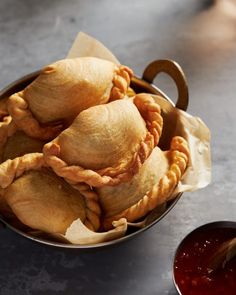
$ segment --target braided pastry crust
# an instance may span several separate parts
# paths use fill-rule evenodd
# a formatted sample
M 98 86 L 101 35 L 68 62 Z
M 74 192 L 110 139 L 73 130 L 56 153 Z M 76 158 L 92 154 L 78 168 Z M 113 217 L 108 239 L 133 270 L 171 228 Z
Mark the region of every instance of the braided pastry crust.
M 189 157 L 189 150 L 188 145 L 185 139 L 179 136 L 175 136 L 172 140 L 170 149 L 167 154 L 170 162 L 170 166 L 167 172 L 156 185 L 154 185 L 150 191 L 148 191 L 146 195 L 135 204 L 129 208 L 115 215 L 110 217 L 104 218 L 103 222 L 103 226 L 106 230 L 112 227 L 112 222 L 121 218 L 126 218 L 130 222 L 134 221 L 146 215 L 151 210 L 169 200 L 173 191 L 184 173 L 188 163 Z
M 111 97 L 112 100 L 123 98 L 127 91 L 133 74 L 131 69 L 125 66 L 117 66 L 113 63 L 105 60 L 92 57 L 82 57 L 84 58 L 66 59 L 58 61 L 44 68 L 36 79 L 22 91 L 14 94 L 9 98 L 8 105 L 8 110 L 18 128 L 24 131 L 27 135 L 44 140 L 50 140 L 56 137 L 62 129 L 70 125 L 78 114 L 82 111 L 92 106 L 107 103 Z
M 48 169 L 43 168 L 37 171 L 32 170 L 25 173 L 5 189 L 4 198 L 12 210 L 20 221 L 31 228 L 44 231 L 44 232 L 64 234 L 73 221 L 79 218 L 83 223 L 86 217 L 85 206 L 83 198 L 78 191 L 69 186 L 65 181 L 57 176 Z
M 30 154 L 27 154 L 21 157 L 18 157 L 12 160 L 10 159 L 0 164 L 0 186 L 1 188 L 5 188 L 9 186 L 15 179 L 23 175 L 26 171 L 33 170 L 38 170 L 42 168 L 42 167 L 46 167 L 48 166 L 46 163 L 42 153 L 34 153 Z
M 4 195 L 7 188 L 17 179 L 23 176 L 26 172 L 35 171 L 39 171 L 43 168 L 48 166 L 47 165 L 43 156 L 41 153 L 33 153 L 31 154 L 27 154 L 21 157 L 16 158 L 12 160 L 8 160 L 0 165 L 0 197 Z M 78 186 L 73 187 L 84 197 L 85 207 L 85 216 L 84 223 L 90 230 L 97 231 L 100 227 L 100 223 L 101 210 L 98 202 L 98 198 L 96 193 L 91 190 L 89 186 L 81 184 Z M 26 220 L 24 223 L 30 226 Z
M 112 83 L 113 81 L 113 86 L 110 94 L 110 98 L 109 101 L 111 101 L 123 98 L 127 93 L 129 88 L 130 82 L 133 75 L 133 72 L 129 67 L 121 65 L 115 72 L 115 73 Z
M 62 133 L 53 141 L 45 145 L 43 150 L 46 161 L 56 174 L 66 179 L 69 183 L 74 184 L 84 182 L 91 186 L 98 187 L 106 185 L 115 185 L 121 182 L 128 181 L 137 173 L 144 162 L 149 156 L 153 149 L 157 144 L 161 134 L 163 122 L 162 118 L 160 114 L 161 110 L 158 104 L 154 102 L 153 98 L 147 94 L 140 94 L 135 96 L 133 100 L 128 100 L 116 101 L 106 105 L 95 107 L 81 113 L 70 127 Z M 116 121 L 106 121 L 104 118 L 104 112 L 110 120 L 110 118 L 118 117 Z M 105 153 L 104 146 L 105 148 L 109 138 L 110 137 L 107 155 Z M 99 118 L 103 121 L 98 125 L 98 129 L 94 125 Z M 100 131 L 97 135 L 97 129 L 101 130 L 108 130 L 104 134 Z M 89 148 L 82 149 L 83 139 L 85 143 L 84 146 Z M 93 148 L 93 153 L 89 154 L 87 150 L 91 151 Z M 108 167 L 104 167 L 104 163 L 108 163 Z M 122 155 L 119 154 L 122 148 Z M 70 151 L 74 151 L 74 156 Z M 96 141 L 97 147 L 94 146 Z M 83 129 L 88 130 L 87 133 Z M 92 138 L 93 141 L 89 142 Z
M 39 138 L 42 140 L 48 140 L 53 138 L 57 136 L 61 130 L 63 126 L 62 124 L 56 124 L 55 126 L 51 125 L 40 124 L 39 122 L 33 115 L 29 108 L 27 103 L 24 98 L 23 91 L 22 91 L 12 95 L 9 100 L 8 106 L 8 110 L 12 117 L 17 127 L 17 129 L 22 130 L 28 135 L 33 138 Z
M 91 230 L 97 232 L 101 226 L 101 210 L 98 198 L 98 195 L 87 185 L 85 183 L 73 186 L 76 190 L 77 189 L 84 198 L 86 206 L 85 211 L 86 209 L 86 218 L 84 222 L 85 226 L 86 226 Z

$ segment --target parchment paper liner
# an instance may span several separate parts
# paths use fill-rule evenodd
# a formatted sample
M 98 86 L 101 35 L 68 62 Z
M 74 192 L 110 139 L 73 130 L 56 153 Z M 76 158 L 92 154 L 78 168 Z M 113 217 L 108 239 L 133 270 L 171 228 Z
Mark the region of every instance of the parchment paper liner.
M 170 140 L 175 135 L 183 136 L 188 141 L 190 150 L 190 161 L 187 169 L 183 177 L 176 188 L 173 194 L 173 199 L 179 192 L 193 191 L 207 186 L 211 180 L 211 166 L 210 143 L 210 131 L 200 118 L 191 116 L 191 115 L 174 107 L 166 100 L 153 95 L 154 99 L 161 105 L 164 122 L 164 128 L 162 137 L 159 145 L 163 149 L 168 149 Z M 114 229 L 107 232 L 95 233 L 87 229 L 79 219 L 73 222 L 64 235 L 52 235 L 52 238 L 57 238 L 60 240 L 75 244 L 92 244 L 104 242 L 119 238 L 125 235 L 128 226 L 144 227 L 164 213 L 167 204 L 163 204 L 158 208 L 154 209 L 145 219 L 136 223 L 129 223 L 123 218 L 113 223 Z M 118 61 L 112 53 L 97 40 L 81 32 L 80 32 L 76 38 L 73 45 L 68 54 L 67 58 L 72 58 L 86 56 L 92 56 L 102 58 L 113 62 L 119 65 Z M 40 232 L 35 233 L 35 235 L 40 236 Z M 34 235 L 33 230 L 30 234 Z

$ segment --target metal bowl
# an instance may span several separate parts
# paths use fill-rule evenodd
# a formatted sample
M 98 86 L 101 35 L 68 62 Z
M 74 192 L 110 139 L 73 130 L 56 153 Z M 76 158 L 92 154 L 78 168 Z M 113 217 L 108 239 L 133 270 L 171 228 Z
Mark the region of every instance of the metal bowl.
M 170 98 L 156 86 L 152 84 L 154 79 L 161 72 L 168 74 L 174 81 L 177 87 L 178 93 L 178 97 L 175 106 L 180 109 L 186 110 L 188 105 L 188 89 L 185 76 L 180 66 L 175 62 L 171 60 L 156 60 L 148 65 L 144 71 L 142 78 L 134 77 L 131 82 L 131 87 L 138 93 L 142 92 L 160 95 L 170 102 L 173 106 L 174 104 Z M 0 226 L 2 222 L 3 228 L 7 229 L 8 228 L 22 236 L 40 243 L 52 246 L 64 248 L 71 248 L 83 250 L 85 251 L 91 249 L 102 248 L 114 245 L 128 240 L 134 237 L 148 229 L 162 219 L 174 206 L 182 195 L 180 192 L 173 201 L 168 202 L 165 211 L 156 219 L 150 222 L 146 227 L 139 229 L 135 229 L 127 233 L 127 235 L 121 238 L 112 241 L 90 245 L 78 245 L 68 244 L 56 241 L 53 241 L 49 238 L 36 237 L 28 234 L 14 227 L 5 220 L 3 216 L 0 215 Z M 9 97 L 10 95 L 23 89 L 28 85 L 39 75 L 39 70 L 23 77 L 10 84 L 0 92 L 0 100 Z

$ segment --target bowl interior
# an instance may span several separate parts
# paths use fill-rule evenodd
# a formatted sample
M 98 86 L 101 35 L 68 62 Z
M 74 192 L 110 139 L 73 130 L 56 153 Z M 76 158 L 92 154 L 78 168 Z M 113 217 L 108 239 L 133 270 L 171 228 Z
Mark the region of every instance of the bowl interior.
M 146 230 L 155 224 L 159 221 L 172 209 L 179 199 L 183 193 L 179 193 L 176 198 L 172 200 L 167 203 L 165 209 L 160 211 L 155 219 L 151 218 L 147 225 L 143 228 L 137 228 L 133 227 L 128 229 L 126 236 L 112 241 L 97 244 L 89 245 L 76 245 L 64 243 L 55 239 L 54 241 L 51 236 L 49 238 L 47 235 L 43 236 L 30 235 L 26 233 L 22 230 L 11 225 L 4 217 L 0 215 L 0 221 L 5 225 L 12 230 L 25 237 L 38 242 L 52 246 L 67 248 L 74 248 L 83 250 L 87 250 L 115 245 L 116 244 L 127 240 L 137 235 Z M 9 85 L 0 92 L 0 100 L 8 97 L 12 94 L 24 89 L 28 85 L 39 75 L 39 72 L 37 71 L 21 78 L 14 82 Z M 174 105 L 172 101 L 157 87 L 137 77 L 134 77 L 131 82 L 131 86 L 137 94 L 138 93 L 144 92 L 159 95 L 163 97 L 169 101 L 173 105 Z

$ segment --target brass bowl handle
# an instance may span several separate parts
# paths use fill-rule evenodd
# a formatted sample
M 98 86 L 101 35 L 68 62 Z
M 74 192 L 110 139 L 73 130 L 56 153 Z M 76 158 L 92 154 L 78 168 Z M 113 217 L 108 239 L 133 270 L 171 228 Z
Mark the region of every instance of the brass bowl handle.
M 176 103 L 176 107 L 185 111 L 187 110 L 189 98 L 188 100 L 188 87 L 185 75 L 182 69 L 178 63 L 174 61 L 170 60 L 156 60 L 149 64 L 144 71 L 142 79 L 149 83 L 153 83 L 154 78 L 160 73 L 162 72 L 167 74 L 173 79 L 176 84 L 178 92 L 178 98 Z

